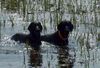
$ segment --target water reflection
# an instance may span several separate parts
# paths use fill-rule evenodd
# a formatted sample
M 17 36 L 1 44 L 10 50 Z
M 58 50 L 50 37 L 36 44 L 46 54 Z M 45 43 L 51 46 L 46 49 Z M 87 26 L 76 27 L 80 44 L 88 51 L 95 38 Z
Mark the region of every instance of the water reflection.
M 71 55 L 69 53 L 69 48 L 67 47 L 59 47 L 58 53 L 59 53 L 58 59 L 59 67 L 62 68 L 73 68 L 73 67 L 75 60 L 76 59 L 71 58 Z
M 47 47 L 46 51 L 44 51 L 42 50 L 45 50 L 45 48 L 40 49 L 42 48 L 35 50 L 37 49 L 33 50 L 35 49 L 30 49 L 29 54 L 29 68 L 38 68 L 36 67 L 43 68 L 41 67 L 45 68 L 43 67 L 48 68 L 48 67 L 52 68 L 50 67 L 58 68 L 73 68 L 75 60 L 76 59 L 73 59 L 71 54 L 69 54 L 69 52 L 70 48 L 66 47 L 57 47 L 57 52 L 57 53 L 54 52 L 56 49 L 54 51 L 49 51 L 49 50 Z M 50 63 L 46 65 L 46 64 L 43 63 L 47 62 L 48 63 L 50 60 Z M 52 66 L 52 63 L 56 65 L 57 63 L 57 67 L 56 66 Z M 52 49 L 52 45 L 51 47 L 48 47 L 52 50 L 54 49 Z M 56 56 L 55 61 L 54 59 L 53 56 L 54 58 L 56 54 L 57 58 Z M 48 57 L 46 57 L 46 52 L 47 54 Z M 42 57 L 45 56 L 45 58 Z M 50 59 L 51 56 L 52 59 Z M 42 51 L 43 51 L 44 52 L 40 52 Z M 52 61 L 54 60 L 55 62 Z M 52 53 L 52 57 L 51 55 Z M 47 60 L 44 60 L 45 59 Z M 49 58 L 49 61 L 48 60 Z
M 30 66 L 29 64 L 30 68 L 32 67 L 36 67 L 36 68 L 41 66 L 42 64 L 42 55 L 40 54 L 40 50 L 37 50 L 31 49 L 29 53 L 29 62 Z

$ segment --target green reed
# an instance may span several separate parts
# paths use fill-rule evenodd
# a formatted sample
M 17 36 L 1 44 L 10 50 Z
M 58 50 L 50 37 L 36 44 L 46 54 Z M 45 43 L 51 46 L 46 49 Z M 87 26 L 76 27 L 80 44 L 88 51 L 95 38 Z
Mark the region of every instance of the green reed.
M 12 28 L 13 26 L 14 28 L 14 17 L 13 16 L 9 16 Z
M 5 0 L 0 0 L 1 4 L 1 11 L 5 6 Z
M 22 8 L 23 12 L 23 16 L 25 19 L 26 11 L 26 0 L 22 0 L 22 6 L 23 4 Z
M 1 19 L 0 21 L 0 43 L 1 41 Z
M 81 32 L 78 32 L 77 30 L 73 30 L 77 33 L 75 35 L 74 33 L 74 38 L 76 39 L 80 46 L 80 56 L 84 59 L 86 63 L 83 65 L 85 65 L 84 68 L 89 68 L 90 51 L 89 48 L 90 50 L 89 38 L 89 34 L 91 34 L 95 36 L 98 34 L 96 29 L 98 28 L 95 28 L 100 26 L 99 20 L 100 22 L 100 15 L 99 17 L 100 11 L 100 9 L 97 8 L 96 5 L 99 0 L 92 0 L 89 2 L 87 1 L 89 0 L 65 0 L 69 2 L 64 3 L 66 2 L 63 0 L 53 0 L 53 3 L 51 3 L 51 0 L 27 0 L 29 1 L 25 0 L 0 0 L 1 4 L 1 9 L 2 11 L 4 7 L 5 8 L 9 11 L 18 11 L 18 13 L 22 15 L 22 16 L 24 16 L 22 17 L 27 19 L 27 21 L 36 21 L 34 20 L 42 22 L 44 30 L 47 31 L 47 27 L 46 24 L 50 24 L 52 28 L 53 27 L 56 30 L 56 26 L 60 23 L 59 22 L 63 20 L 64 13 L 67 14 L 69 14 L 70 18 L 70 19 L 77 29 L 79 27 L 76 25 L 81 25 L 82 23 L 85 27 L 85 29 L 89 29 L 89 32 L 82 33 L 83 35 L 80 34 L 80 36 L 77 34 Z M 41 21 L 42 20 L 38 20 L 39 16 L 39 13 L 44 15 L 43 18 L 45 18 Z M 11 22 L 13 28 L 14 25 L 14 20 L 11 16 L 10 19 Z M 50 15 L 49 19 L 46 19 L 47 17 L 46 13 L 48 13 L 46 12 L 50 13 Z M 39 5 L 43 8 L 40 10 L 38 9 L 40 8 L 36 6 L 40 6 Z M 96 27 L 94 28 L 95 27 L 90 27 L 87 25 L 92 25 Z M 93 59 L 95 59 L 95 54 L 93 54 Z M 97 38 L 97 41 L 100 41 L 100 38 Z M 87 2 L 90 4 L 86 5 L 85 5 L 86 3 Z M 91 15 L 91 17 L 93 18 L 90 20 L 89 20 Z M 49 68 L 50 67 L 50 63 L 48 63 Z M 4 19 L 4 23 L 6 22 Z M 1 22 L 0 25 L 1 27 Z M 0 35 L 1 37 L 1 32 Z M 90 14 L 94 14 L 92 15 Z M 50 18 L 50 22 L 49 20 Z M 88 60 L 87 58 L 88 56 Z M 33 3 L 34 2 L 36 3 Z M 52 25 L 53 23 L 53 26 Z
M 88 3 L 91 5 L 86 5 L 84 4 L 89 1 L 84 0 L 84 1 L 77 2 L 80 0 L 66 0 L 69 1 L 65 3 L 65 1 L 63 0 L 56 0 L 52 1 L 55 3 L 51 3 L 51 1 L 49 0 L 40 0 L 42 1 L 36 0 L 32 1 L 30 0 L 26 1 L 28 0 L 1 0 L 1 9 L 6 8 L 8 10 L 13 11 L 17 11 L 21 14 L 22 12 L 23 17 L 30 21 L 32 21 L 36 20 L 34 19 L 36 18 L 37 21 L 38 19 L 38 17 L 41 10 L 41 14 L 44 13 L 44 18 L 43 25 L 44 23 L 44 27 L 46 30 L 46 25 L 47 23 L 54 24 L 55 26 L 55 30 L 58 23 L 59 25 L 60 20 L 61 21 L 64 14 L 64 13 L 69 14 L 70 14 L 71 19 L 70 19 L 77 28 L 76 24 L 80 22 L 80 23 L 84 23 L 85 27 L 87 25 L 86 23 L 92 22 L 91 24 L 95 23 L 94 24 L 95 26 L 99 26 L 99 16 L 97 10 L 96 3 L 97 5 L 98 0 L 93 1 L 94 0 L 91 0 L 91 2 Z M 92 21 L 90 21 L 86 22 L 87 18 L 86 20 L 87 16 L 89 19 L 88 15 L 90 14 L 94 14 Z M 46 15 L 45 13 L 48 12 L 50 13 L 50 22 L 46 20 Z M 42 7 L 42 8 L 40 11 L 37 6 L 38 6 L 41 5 Z M 91 34 L 97 33 L 93 31 L 95 30 L 91 30 L 91 32 L 94 32 Z M 32 20 L 30 20 L 30 17 L 29 17 L 31 14 Z M 89 11 L 87 10 L 90 6 L 90 10 Z M 81 18 L 79 20 L 77 17 L 77 16 Z M 36 15 L 38 16 L 35 17 L 35 14 Z M 55 8 L 52 10 L 50 9 Z M 34 1 L 35 3 L 35 4 L 33 3 Z M 88 27 L 84 28 L 87 29 L 87 28 Z M 20 11 L 21 9 L 21 13 Z M 52 17 L 53 16 L 55 17 Z M 78 20 L 80 21 L 77 21 Z M 52 23 L 53 22 L 55 23 Z

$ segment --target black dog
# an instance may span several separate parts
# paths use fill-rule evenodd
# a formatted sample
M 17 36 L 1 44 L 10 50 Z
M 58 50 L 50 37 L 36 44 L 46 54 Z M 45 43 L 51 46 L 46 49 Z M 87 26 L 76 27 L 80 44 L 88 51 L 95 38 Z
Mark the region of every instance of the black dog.
M 30 32 L 30 34 L 26 34 L 28 35 L 24 34 L 18 33 L 14 35 L 13 35 L 11 39 L 17 41 L 19 41 L 21 43 L 27 43 L 31 44 L 32 47 L 36 46 L 41 45 L 41 43 L 40 34 L 42 30 L 42 26 L 41 23 L 32 22 L 29 26 L 28 29 Z
M 73 29 L 73 24 L 69 21 L 61 21 L 59 25 L 57 27 L 58 31 L 54 33 L 49 35 L 45 35 L 41 36 L 41 40 L 44 41 L 48 42 L 55 45 L 63 46 L 68 44 L 68 40 L 69 32 L 71 32 Z

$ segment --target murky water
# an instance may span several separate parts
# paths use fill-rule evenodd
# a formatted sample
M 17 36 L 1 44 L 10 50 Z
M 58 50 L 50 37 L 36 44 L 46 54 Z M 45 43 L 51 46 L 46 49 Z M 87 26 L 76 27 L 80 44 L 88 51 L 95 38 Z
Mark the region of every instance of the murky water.
M 100 13 L 99 11 L 100 5 L 98 0 L 75 0 L 77 1 L 71 0 L 62 0 L 64 1 L 58 0 L 60 1 L 52 0 L 43 0 L 43 3 L 42 0 L 27 0 L 26 8 L 23 2 L 20 2 L 21 6 L 15 13 L 7 12 L 5 7 L 1 5 L 2 4 L 0 0 L 0 7 L 1 8 L 4 8 L 1 10 L 0 8 L 0 37 L 1 37 L 0 42 L 0 67 L 5 68 L 100 68 L 100 22 L 99 24 L 100 18 Z M 69 40 L 69 45 L 63 48 L 58 47 L 45 42 L 42 42 L 42 44 L 38 52 L 33 50 L 25 44 L 23 43 L 16 42 L 10 39 L 12 35 L 13 35 L 16 33 L 25 33 L 25 34 L 29 33 L 27 29 L 28 26 L 31 21 L 40 21 L 44 27 L 43 30 L 42 34 L 48 34 L 55 32 L 57 23 L 61 20 L 71 20 L 73 23 L 75 27 L 73 31 L 70 35 Z M 8 0 L 4 3 L 6 4 L 8 3 L 6 3 Z M 17 6 L 13 7 L 11 8 L 17 8 L 15 7 Z M 49 4 L 49 7 L 45 7 L 48 6 Z M 44 2 L 47 1 L 49 2 Z M 24 11 L 26 10 L 27 12 Z
M 65 48 L 60 48 L 58 47 L 45 42 L 42 42 L 42 44 L 39 51 L 35 51 L 30 49 L 26 44 L 21 44 L 17 42 L 10 40 L 11 36 L 16 33 L 26 33 L 27 35 L 28 31 L 27 28 L 30 22 L 24 22 L 20 16 L 18 14 L 14 13 L 15 14 L 0 14 L 6 17 L 10 15 L 13 15 L 15 19 L 14 20 L 15 24 L 12 28 L 11 22 L 6 20 L 4 24 L 4 22 L 5 21 L 1 20 L 1 34 L 0 51 L 0 66 L 3 68 L 98 68 L 100 67 L 99 63 L 100 65 L 100 45 L 96 40 L 96 35 L 94 35 L 90 33 L 88 35 L 87 31 L 85 34 L 84 31 L 86 31 L 86 30 L 83 23 L 83 25 L 80 24 L 81 27 L 79 27 L 75 30 L 73 31 L 69 38 L 69 45 Z M 78 30 L 81 29 L 82 27 L 82 30 Z M 89 38 L 88 40 L 86 39 Z

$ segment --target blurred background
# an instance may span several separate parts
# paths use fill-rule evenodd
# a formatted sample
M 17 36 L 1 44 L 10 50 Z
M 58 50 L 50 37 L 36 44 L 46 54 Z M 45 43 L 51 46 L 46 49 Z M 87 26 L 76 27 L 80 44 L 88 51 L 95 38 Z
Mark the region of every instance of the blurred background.
M 100 0 L 0 0 L 0 67 L 5 68 L 99 68 L 100 66 Z M 42 34 L 49 34 L 54 32 L 58 29 L 56 29 L 57 25 L 63 20 L 70 20 L 73 24 L 74 25 L 74 29 L 72 33 L 70 33 L 69 39 L 69 43 L 68 48 L 70 48 L 66 50 L 45 42 L 42 42 L 41 48 L 39 52 L 35 52 L 28 47 L 27 44 L 17 42 L 13 41 L 10 39 L 12 35 L 13 35 L 16 33 L 23 33 L 27 34 L 29 33 L 27 29 L 27 28 L 32 21 L 37 21 L 42 23 L 43 29 Z

